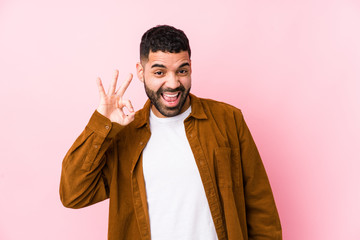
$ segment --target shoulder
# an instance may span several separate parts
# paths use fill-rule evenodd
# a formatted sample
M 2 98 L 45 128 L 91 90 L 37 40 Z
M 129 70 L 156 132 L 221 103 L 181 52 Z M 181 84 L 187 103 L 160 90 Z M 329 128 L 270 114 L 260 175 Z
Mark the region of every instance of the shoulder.
M 242 116 L 242 110 L 228 103 L 211 99 L 205 98 L 198 98 L 205 111 L 210 113 L 218 115 L 222 115 L 229 116 L 229 115 L 238 117 Z

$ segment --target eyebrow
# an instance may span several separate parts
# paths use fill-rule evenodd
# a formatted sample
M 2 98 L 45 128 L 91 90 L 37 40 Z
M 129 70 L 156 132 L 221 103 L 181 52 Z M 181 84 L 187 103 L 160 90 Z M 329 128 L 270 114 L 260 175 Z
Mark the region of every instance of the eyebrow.
M 166 68 L 166 66 L 162 64 L 154 64 L 150 67 L 152 68 L 156 68 L 157 67 L 162 68 Z M 177 68 L 181 68 L 185 66 L 189 66 L 191 65 L 187 62 L 182 64 Z
M 154 64 L 150 67 L 153 68 L 158 67 L 162 68 L 166 68 L 164 65 L 160 64 Z
M 187 62 L 182 64 L 178 67 L 181 68 L 185 66 L 189 66 L 191 65 Z

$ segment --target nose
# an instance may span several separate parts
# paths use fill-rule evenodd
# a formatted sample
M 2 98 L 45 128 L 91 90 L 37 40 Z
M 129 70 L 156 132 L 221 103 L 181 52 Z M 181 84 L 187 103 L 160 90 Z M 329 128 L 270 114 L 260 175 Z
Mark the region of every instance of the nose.
M 167 77 L 166 82 L 165 84 L 166 88 L 174 89 L 180 86 L 180 81 L 178 80 L 180 80 L 178 76 L 176 74 L 172 73 L 170 74 L 168 74 L 168 79 Z

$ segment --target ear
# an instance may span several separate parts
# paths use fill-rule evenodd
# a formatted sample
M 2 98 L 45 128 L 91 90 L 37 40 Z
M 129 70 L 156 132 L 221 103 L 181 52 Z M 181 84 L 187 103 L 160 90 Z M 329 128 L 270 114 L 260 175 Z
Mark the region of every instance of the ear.
M 144 82 L 144 69 L 141 63 L 139 61 L 136 65 L 138 79 L 142 82 Z

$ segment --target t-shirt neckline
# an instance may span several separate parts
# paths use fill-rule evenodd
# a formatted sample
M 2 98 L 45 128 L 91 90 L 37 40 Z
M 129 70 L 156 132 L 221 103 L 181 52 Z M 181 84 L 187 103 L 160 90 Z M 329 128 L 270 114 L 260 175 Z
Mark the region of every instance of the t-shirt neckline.
M 167 117 L 163 118 L 157 117 L 153 112 L 151 107 L 150 109 L 150 121 L 153 121 L 161 123 L 167 123 L 179 121 L 183 121 L 190 115 L 191 111 L 191 106 L 189 106 L 187 110 L 182 113 L 172 117 Z

